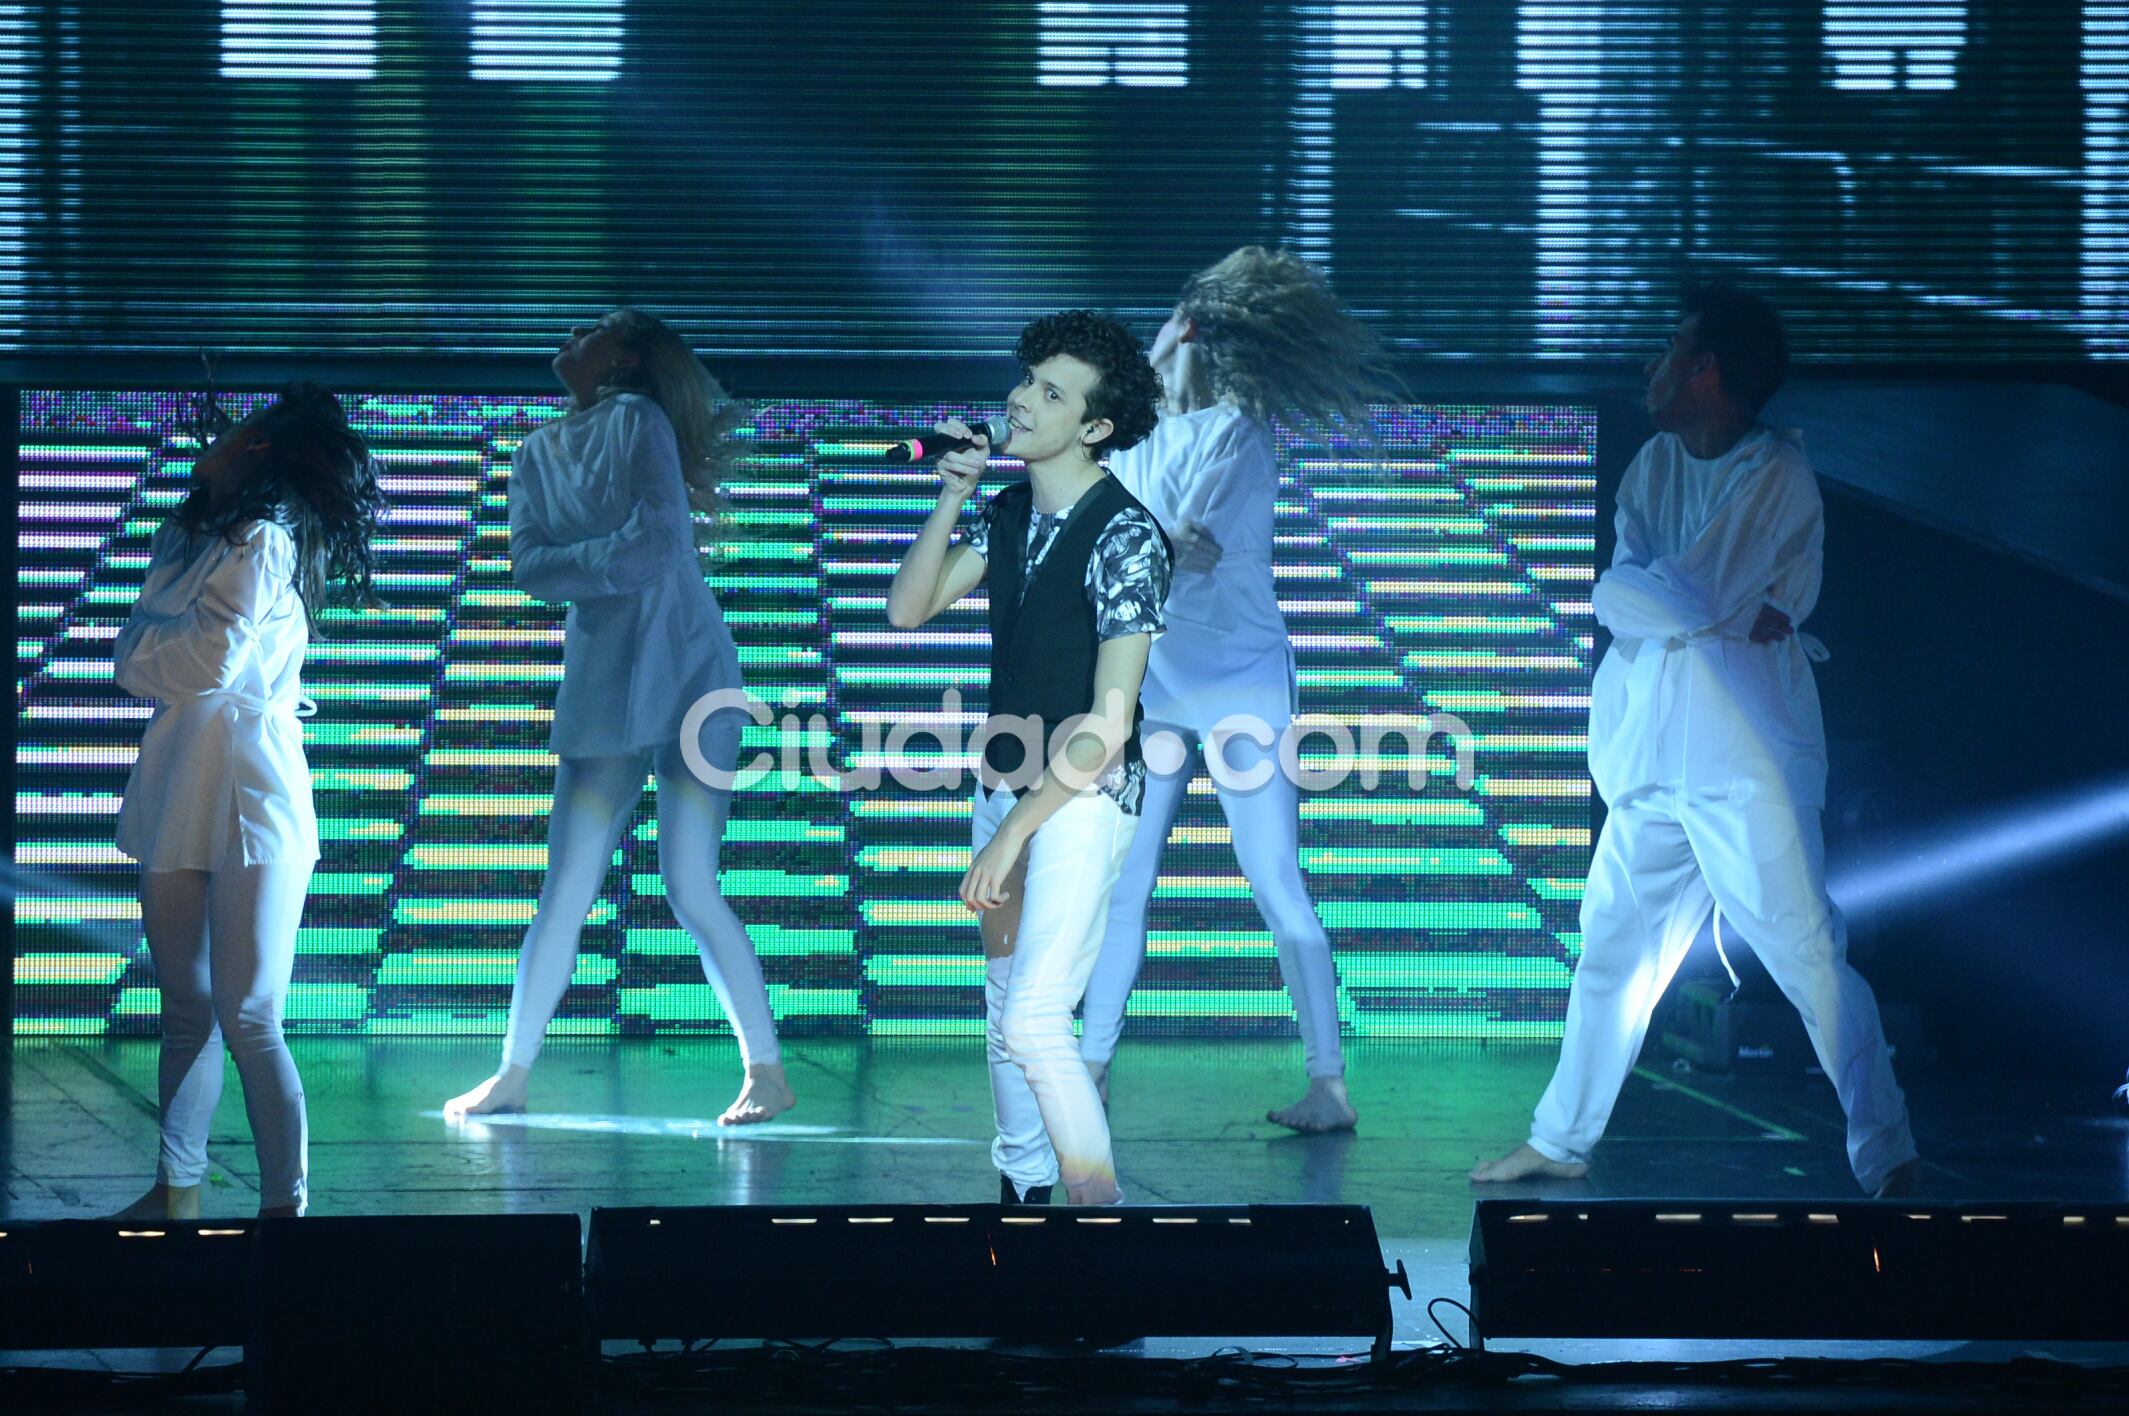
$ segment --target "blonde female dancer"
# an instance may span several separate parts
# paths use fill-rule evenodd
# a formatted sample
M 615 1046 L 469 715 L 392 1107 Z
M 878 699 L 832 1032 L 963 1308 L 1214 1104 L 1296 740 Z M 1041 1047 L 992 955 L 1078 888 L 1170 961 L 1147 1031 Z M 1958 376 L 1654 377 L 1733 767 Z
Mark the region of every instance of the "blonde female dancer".
M 1154 642 L 1142 690 L 1149 768 L 1142 826 L 1111 900 L 1102 951 L 1085 995 L 1082 1055 L 1104 1093 L 1128 998 L 1146 956 L 1146 912 L 1166 840 L 1193 771 L 1188 758 L 1157 765 L 1154 744 L 1164 729 L 1183 744 L 1203 742 L 1220 800 L 1240 867 L 1274 941 L 1303 1039 L 1307 1093 L 1266 1119 L 1305 1133 L 1347 1129 L 1358 1120 L 1345 1088 L 1334 959 L 1298 864 L 1298 789 L 1277 766 L 1277 743 L 1296 710 L 1295 662 L 1271 575 L 1278 471 L 1270 423 L 1364 423 L 1369 401 L 1397 395 L 1398 387 L 1373 333 L 1343 310 L 1319 273 L 1292 254 L 1251 246 L 1192 276 L 1150 354 L 1163 382 L 1167 411 L 1150 437 L 1112 458 L 1111 471 L 1160 521 L 1175 545 L 1177 574 L 1163 612 L 1168 633 Z M 1237 714 L 1253 720 L 1251 732 L 1213 735 L 1214 727 Z M 1243 787 L 1269 767 L 1262 786 Z
M 332 394 L 296 383 L 270 404 L 220 434 L 194 463 L 194 490 L 154 535 L 145 583 L 114 648 L 116 682 L 127 692 L 158 700 L 122 799 L 115 843 L 141 866 L 142 922 L 161 992 L 160 1151 L 156 1184 L 120 1218 L 197 1218 L 211 1124 L 223 1085 L 225 1048 L 237 1065 L 260 1164 L 260 1215 L 300 1215 L 308 1203 L 307 1122 L 302 1085 L 281 1029 L 300 916 L 320 847 L 298 713 L 310 708 L 300 686 L 312 610 L 341 590 L 368 602 L 375 561 L 371 538 L 384 503 L 367 449 Z M 202 432 L 224 421 L 209 395 L 203 406 Z
M 557 695 L 551 745 L 558 758 L 546 880 L 522 946 L 499 1072 L 445 1105 L 450 1118 L 525 1108 L 530 1070 L 573 971 L 582 929 L 648 774 L 657 778 L 659 864 L 669 904 L 699 948 L 705 974 L 738 1036 L 745 1076 L 739 1096 L 718 1118 L 726 1125 L 762 1122 L 793 1106 L 760 966 L 744 927 L 718 891 L 717 861 L 730 803 L 729 790 L 701 781 L 690 769 L 680 736 L 691 706 L 705 694 L 741 686 L 736 647 L 701 570 L 690 506 L 712 510 L 739 411 L 678 335 L 651 315 L 623 308 L 573 332 L 552 363 L 575 403 L 573 414 L 528 436 L 513 460 L 510 506 L 512 570 L 520 588 L 540 599 L 569 602 L 563 683 Z M 729 776 L 737 761 L 742 715 L 730 710 L 710 715 L 698 738 L 702 760 Z

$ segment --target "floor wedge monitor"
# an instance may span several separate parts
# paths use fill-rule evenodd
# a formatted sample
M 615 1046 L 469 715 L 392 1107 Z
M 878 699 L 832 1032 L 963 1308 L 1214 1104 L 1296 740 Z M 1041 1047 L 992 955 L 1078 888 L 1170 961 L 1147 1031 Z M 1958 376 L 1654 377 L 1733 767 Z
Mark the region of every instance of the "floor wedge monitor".
M 2129 1205 L 1751 1201 L 1486 1201 L 1476 1204 L 1470 1251 L 1473 1329 L 1481 1340 L 1565 1337 L 1591 1338 L 2119 1341 L 2129 1337 L 2129 1310 L 2121 1286 L 2129 1268 Z
M 1389 1289 L 1406 1286 L 1403 1270 L 1386 1272 L 1371 1213 L 1360 1206 L 1132 1207 L 881 1206 L 596 1209 L 588 1243 L 587 1280 L 598 1335 L 613 1339 L 909 1337 L 988 1337 L 1105 1342 L 1141 1336 L 1261 1336 L 1348 1335 L 1384 1344 L 1390 1331 Z

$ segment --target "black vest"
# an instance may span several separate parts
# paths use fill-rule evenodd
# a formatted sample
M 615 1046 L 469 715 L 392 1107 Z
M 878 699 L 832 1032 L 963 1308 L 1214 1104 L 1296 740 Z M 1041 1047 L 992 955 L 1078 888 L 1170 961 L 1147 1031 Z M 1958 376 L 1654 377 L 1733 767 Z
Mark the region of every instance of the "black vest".
M 1100 534 L 1119 512 L 1142 505 L 1112 476 L 1106 476 L 1080 499 L 1029 581 L 1025 566 L 1027 532 L 1032 513 L 1033 488 L 1027 481 L 1010 485 L 995 496 L 989 539 L 988 595 L 991 640 L 990 711 L 993 720 L 1003 715 L 1031 716 L 1041 722 L 1046 763 L 1050 737 L 1062 722 L 1090 711 L 1094 706 L 1094 674 L 1099 641 L 1094 610 L 1085 592 L 1088 567 Z M 986 741 L 984 760 L 992 770 L 1007 777 L 1023 768 L 1027 747 L 1019 735 L 997 732 Z M 1139 760 L 1142 707 L 1135 702 L 1132 726 L 1124 751 L 1126 762 Z

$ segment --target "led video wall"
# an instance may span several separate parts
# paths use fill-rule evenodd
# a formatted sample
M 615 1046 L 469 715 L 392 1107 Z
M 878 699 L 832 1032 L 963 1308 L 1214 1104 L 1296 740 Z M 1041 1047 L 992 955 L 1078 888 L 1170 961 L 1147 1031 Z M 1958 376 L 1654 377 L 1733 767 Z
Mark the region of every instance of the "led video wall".
M 1452 714 L 1470 727 L 1476 782 L 1455 785 L 1454 740 L 1427 743 L 1420 789 L 1408 781 L 1409 740 L 1385 738 L 1374 791 L 1357 778 L 1302 798 L 1302 865 L 1339 957 L 1343 1025 L 1354 1036 L 1465 1038 L 1543 1035 L 1559 1027 L 1589 846 L 1589 785 L 1582 751 L 1590 675 L 1594 410 L 1567 406 L 1385 408 L 1373 446 L 1285 442 L 1274 574 L 1297 652 L 1303 711 L 1326 726 L 1384 713 Z M 380 457 L 393 506 L 383 546 L 385 610 L 331 613 L 305 673 L 320 713 L 304 725 L 325 849 L 304 920 L 288 1014 L 295 1032 L 493 1034 L 502 1030 L 518 940 L 539 891 L 553 763 L 544 746 L 562 653 L 560 612 L 514 588 L 506 547 L 509 455 L 527 432 L 564 411 L 550 398 L 354 394 L 348 404 Z M 917 633 L 889 631 L 883 597 L 898 557 L 932 503 L 933 474 L 880 461 L 885 434 L 970 405 L 890 406 L 840 399 L 792 399 L 757 406 L 749 458 L 729 486 L 735 531 L 707 572 L 738 641 L 748 686 L 777 716 L 746 739 L 775 769 L 738 791 L 719 879 L 763 957 L 774 1006 L 788 1034 L 969 1035 L 981 1028 L 981 955 L 974 918 L 952 896 L 968 857 L 968 790 L 838 789 L 805 770 L 815 748 L 862 772 L 868 728 L 939 708 L 949 688 L 980 712 L 987 650 L 981 593 Z M 174 436 L 182 400 L 169 393 L 25 392 L 22 403 L 17 663 L 16 1028 L 25 1035 L 153 1033 L 159 1000 L 138 925 L 134 870 L 111 844 L 119 797 L 150 707 L 117 691 L 109 651 L 143 577 L 150 533 L 188 487 L 192 448 Z M 1285 1033 L 1292 1015 L 1208 780 L 1199 778 L 1178 822 L 1152 906 L 1150 960 L 1132 1005 L 1131 1034 Z M 647 793 L 592 917 L 556 1033 L 605 1036 L 723 1031 L 692 943 L 669 915 L 657 876 L 654 793 Z M 900 753 L 910 766 L 953 769 L 969 762 L 919 738 Z M 1303 765 L 1328 766 L 1329 738 L 1304 742 Z
M 1790 315 L 1805 360 L 1931 362 L 2129 357 L 2129 0 L 1368 0 L 1192 0 L 31 0 L 0 6 L 0 354 L 322 350 L 394 354 L 543 352 L 569 320 L 623 302 L 655 308 L 709 355 L 923 357 L 1004 349 L 1032 311 L 1086 305 L 1157 323 L 1188 274 L 1246 242 L 1286 245 L 1317 263 L 1402 353 L 1509 361 L 1643 359 L 1660 349 L 1688 270 L 1762 289 Z

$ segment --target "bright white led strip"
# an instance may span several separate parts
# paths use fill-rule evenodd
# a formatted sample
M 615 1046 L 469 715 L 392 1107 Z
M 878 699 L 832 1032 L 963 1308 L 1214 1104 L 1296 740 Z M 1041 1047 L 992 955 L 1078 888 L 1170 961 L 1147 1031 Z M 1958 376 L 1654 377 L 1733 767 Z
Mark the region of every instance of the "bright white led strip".
M 376 21 L 374 0 L 225 0 L 221 10 L 220 73 L 223 78 L 365 80 L 375 77 Z
M 1329 275 L 1332 271 L 1335 124 L 1332 102 L 1333 91 L 1392 87 L 1423 88 L 1427 80 L 1427 4 L 1408 3 L 1349 3 L 1300 6 L 1301 46 L 1296 72 L 1297 93 L 1290 120 L 1295 169 L 1287 185 L 1293 210 L 1286 235 L 1289 247 Z
M 1037 77 L 1038 85 L 1082 87 L 1106 85 L 1178 87 L 1188 84 L 1188 5 L 1179 3 L 1134 4 L 1099 3 L 1095 0 L 1043 0 L 1038 4 L 1039 34 Z
M 25 5 L 0 5 L 0 306 L 9 316 L 0 322 L 0 339 L 18 340 L 23 332 L 20 322 L 27 281 L 29 203 L 31 154 L 29 135 L 31 85 L 36 63 L 36 30 Z
M 477 80 L 529 82 L 610 82 L 620 74 L 624 28 L 623 0 L 476 0 L 472 7 L 471 76 Z
M 1966 44 L 1967 4 L 1925 0 L 1869 0 L 1865 3 L 1829 0 L 1823 11 L 1823 37 L 1834 64 L 1833 87 L 1845 90 L 1949 90 L 1955 87 L 1957 53 Z
M 1319 69 L 1330 88 L 1342 90 L 1380 89 L 1390 87 L 1425 88 L 1428 62 L 1427 3 L 1344 3 L 1303 7 Z
M 1588 5 L 1554 0 L 1530 0 L 1517 11 L 1517 87 L 1539 95 L 1540 109 L 1533 127 L 1537 143 L 1536 286 L 1537 354 L 1548 359 L 1584 356 L 1594 336 L 1590 232 L 1593 225 L 1590 144 L 1598 125 L 1595 107 L 1606 82 L 1602 60 L 1606 34 Z
M 2129 358 L 2129 0 L 2087 0 L 2083 14 L 2080 84 L 2085 97 L 2084 142 L 2086 164 L 2082 209 L 2080 261 L 2081 318 L 2085 323 L 2089 352 L 2105 357 Z

